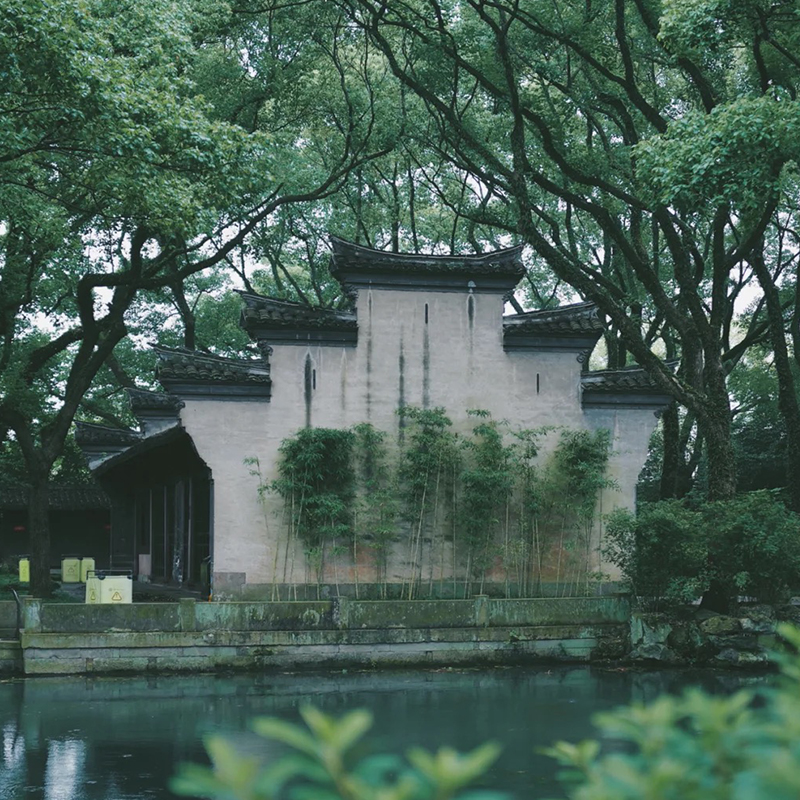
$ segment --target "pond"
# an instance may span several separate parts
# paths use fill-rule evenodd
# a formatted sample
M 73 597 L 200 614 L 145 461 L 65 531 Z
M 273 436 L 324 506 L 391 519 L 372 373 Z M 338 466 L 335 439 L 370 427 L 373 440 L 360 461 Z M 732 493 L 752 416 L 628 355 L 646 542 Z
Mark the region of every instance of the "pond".
M 278 747 L 248 732 L 248 720 L 257 715 L 272 715 L 297 722 L 301 704 L 310 703 L 333 715 L 358 707 L 370 708 L 376 719 L 369 746 L 376 752 L 403 752 L 412 744 L 434 749 L 444 744 L 466 751 L 491 738 L 503 744 L 503 753 L 485 783 L 528 799 L 563 796 L 555 777 L 556 765 L 533 751 L 561 738 L 575 742 L 592 734 L 590 717 L 596 712 L 697 684 L 717 693 L 736 690 L 746 678 L 728 673 L 675 671 L 642 672 L 581 666 L 497 669 L 218 676 L 15 678 L 0 683 L 0 798 L 4 800 L 166 800 L 173 797 L 166 786 L 178 761 L 204 761 L 202 736 L 211 731 L 225 732 L 247 751 L 262 752 L 267 760 L 279 753 Z

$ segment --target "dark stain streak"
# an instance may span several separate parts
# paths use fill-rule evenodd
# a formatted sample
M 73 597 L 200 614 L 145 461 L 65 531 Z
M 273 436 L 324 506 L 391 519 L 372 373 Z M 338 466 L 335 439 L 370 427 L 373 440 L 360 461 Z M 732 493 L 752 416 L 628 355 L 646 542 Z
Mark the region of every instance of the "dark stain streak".
M 405 360 L 403 334 L 401 329 L 399 348 L 398 365 L 399 378 L 398 387 L 398 439 L 401 445 L 404 440 L 405 417 L 404 410 L 406 406 L 405 393 Z
M 422 403 L 424 409 L 430 407 L 430 346 L 428 329 L 427 325 L 423 330 L 423 342 L 422 365 L 423 370 L 422 391 Z
M 372 295 L 371 290 L 368 293 L 367 303 L 368 317 L 367 327 L 368 331 L 366 345 L 366 417 L 368 422 L 371 418 L 371 372 L 373 344 L 372 339 Z
M 304 391 L 305 413 L 305 427 L 311 427 L 311 413 L 312 391 L 312 379 L 313 369 L 311 356 L 307 353 L 304 366 Z

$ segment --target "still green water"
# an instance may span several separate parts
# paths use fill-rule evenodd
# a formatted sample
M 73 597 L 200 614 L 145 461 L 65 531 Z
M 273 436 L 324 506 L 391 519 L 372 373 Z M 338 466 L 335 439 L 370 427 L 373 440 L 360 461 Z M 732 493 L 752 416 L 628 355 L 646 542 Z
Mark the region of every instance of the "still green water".
M 297 722 L 299 706 L 309 702 L 334 715 L 359 706 L 372 710 L 377 720 L 369 744 L 377 752 L 402 752 L 412 744 L 434 749 L 445 743 L 465 751 L 490 738 L 503 743 L 503 754 L 485 782 L 521 798 L 562 797 L 553 763 L 533 751 L 560 739 L 575 741 L 592 735 L 591 717 L 595 712 L 699 684 L 716 693 L 738 689 L 744 678 L 726 673 L 673 671 L 642 672 L 575 667 L 395 672 L 170 677 L 13 679 L 0 682 L 0 799 L 7 800 L 164 800 L 173 797 L 166 785 L 178 761 L 205 761 L 201 740 L 208 731 L 224 732 L 249 752 L 261 752 L 267 760 L 282 751 L 248 732 L 248 720 L 257 715 L 273 715 Z

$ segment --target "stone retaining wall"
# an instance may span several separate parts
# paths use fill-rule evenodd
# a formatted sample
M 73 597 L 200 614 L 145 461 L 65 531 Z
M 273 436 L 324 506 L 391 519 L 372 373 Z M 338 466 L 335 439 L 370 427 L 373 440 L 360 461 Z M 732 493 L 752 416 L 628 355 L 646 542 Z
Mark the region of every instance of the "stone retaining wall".
M 675 609 L 668 613 L 635 613 L 631 616 L 630 639 L 630 660 L 641 663 L 746 668 L 764 668 L 770 664 L 772 651 L 777 643 L 776 631 L 778 623 L 785 621 L 800 626 L 800 607 L 794 605 L 770 606 L 759 604 L 744 604 L 728 615 L 718 614 L 695 606 Z
M 249 602 L 196 603 L 190 599 L 174 603 L 139 603 L 125 606 L 48 604 L 31 598 L 25 601 L 21 642 L 25 674 L 155 671 L 209 671 L 223 669 L 264 669 L 471 664 L 504 664 L 546 659 L 585 661 L 598 654 L 615 658 L 624 655 L 630 609 L 626 597 L 499 600 L 478 597 L 472 600 L 440 601 L 361 601 L 347 600 L 263 603 Z

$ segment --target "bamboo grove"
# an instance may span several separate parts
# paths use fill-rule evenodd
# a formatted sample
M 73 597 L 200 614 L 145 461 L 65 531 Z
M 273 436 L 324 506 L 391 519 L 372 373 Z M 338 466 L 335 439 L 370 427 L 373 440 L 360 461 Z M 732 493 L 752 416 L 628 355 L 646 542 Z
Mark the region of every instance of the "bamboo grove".
M 306 428 L 281 443 L 277 479 L 266 480 L 257 461 L 249 461 L 265 511 L 265 524 L 271 529 L 268 498 L 276 496 L 283 500 L 278 523 L 286 536 L 272 554 L 273 599 L 296 599 L 298 584 L 316 581 L 317 596 L 326 582 L 337 596 L 348 582 L 356 597 L 462 598 L 489 592 L 509 598 L 547 594 L 586 595 L 598 579 L 596 550 L 600 492 L 615 485 L 606 475 L 610 451 L 609 432 L 548 428 L 521 430 L 494 419 L 486 410 L 469 410 L 471 430 L 458 434 L 444 409 L 401 409 L 401 441 L 393 442 L 386 433 L 365 422 L 348 429 Z M 373 580 L 364 581 L 364 564 L 370 564 Z

